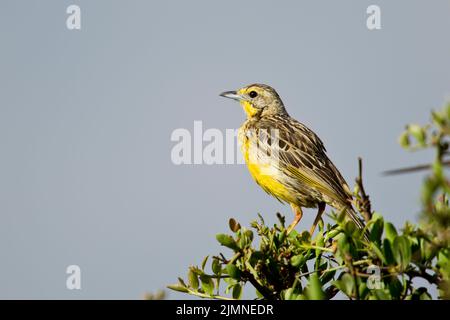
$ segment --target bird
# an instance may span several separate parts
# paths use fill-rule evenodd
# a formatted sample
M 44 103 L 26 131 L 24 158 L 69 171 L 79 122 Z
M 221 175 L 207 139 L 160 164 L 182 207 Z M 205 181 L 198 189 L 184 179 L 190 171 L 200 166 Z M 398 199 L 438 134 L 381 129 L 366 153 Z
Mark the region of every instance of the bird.
M 327 205 L 346 213 L 359 229 L 364 229 L 365 225 L 359 218 L 352 205 L 352 194 L 348 185 L 339 171 L 326 154 L 326 149 L 322 141 L 312 130 L 289 115 L 280 97 L 273 87 L 263 84 L 254 83 L 235 91 L 224 91 L 220 96 L 238 101 L 246 114 L 246 120 L 238 130 L 237 138 L 246 164 L 251 175 L 258 185 L 266 192 L 281 202 L 289 204 L 296 216 L 287 229 L 288 234 L 294 229 L 303 217 L 303 208 L 318 208 L 317 213 L 309 232 L 311 237 Z

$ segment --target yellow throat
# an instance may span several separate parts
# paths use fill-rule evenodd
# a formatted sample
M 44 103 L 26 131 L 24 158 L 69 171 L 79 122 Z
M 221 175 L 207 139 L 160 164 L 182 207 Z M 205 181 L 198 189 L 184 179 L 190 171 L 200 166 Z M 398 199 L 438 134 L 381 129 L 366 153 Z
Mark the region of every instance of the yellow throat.
M 259 109 L 252 106 L 252 105 L 250 102 L 243 100 L 239 102 L 242 106 L 244 110 L 247 115 L 248 118 L 250 118 L 252 117 L 259 112 Z

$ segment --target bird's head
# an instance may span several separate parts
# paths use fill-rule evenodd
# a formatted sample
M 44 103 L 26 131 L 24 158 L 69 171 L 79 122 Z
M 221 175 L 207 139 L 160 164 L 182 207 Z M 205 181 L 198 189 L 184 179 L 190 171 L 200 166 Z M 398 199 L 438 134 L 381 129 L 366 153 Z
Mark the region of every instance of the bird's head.
M 262 84 L 253 84 L 244 87 L 236 91 L 227 91 L 220 94 L 221 96 L 239 101 L 247 115 L 248 119 L 266 115 L 283 114 L 287 114 L 282 101 L 276 91 L 270 86 Z

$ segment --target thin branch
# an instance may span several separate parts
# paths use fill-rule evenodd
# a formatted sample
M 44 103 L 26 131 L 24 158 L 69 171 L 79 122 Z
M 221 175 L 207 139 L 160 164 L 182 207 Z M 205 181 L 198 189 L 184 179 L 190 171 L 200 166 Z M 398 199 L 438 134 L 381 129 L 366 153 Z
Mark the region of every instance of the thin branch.
M 261 295 L 263 295 L 264 298 L 268 300 L 275 300 L 276 298 L 274 294 L 275 293 L 273 293 L 265 287 L 260 284 L 254 277 L 250 272 L 246 271 L 242 271 L 242 276 L 250 282 Z
M 359 290 L 358 279 L 355 268 L 353 264 L 353 260 L 351 256 L 350 255 L 346 255 L 345 260 L 347 265 L 348 263 L 349 267 L 349 270 L 352 276 L 354 281 L 355 291 L 355 298 L 356 300 L 360 300 Z
M 306 249 L 317 249 L 321 251 L 327 252 L 334 253 L 334 250 L 329 248 L 317 246 L 315 245 L 298 245 L 299 248 Z
M 187 293 L 201 298 L 212 299 L 223 300 L 232 301 L 237 299 L 231 298 L 230 298 L 218 295 L 211 295 L 203 293 L 196 291 L 190 290 L 192 289 L 187 288 L 188 292 Z
M 321 274 L 322 274 L 347 268 L 347 265 L 339 265 L 339 266 L 322 270 L 315 270 L 307 272 L 301 273 L 298 277 L 306 276 L 317 272 L 321 272 Z M 370 259 L 366 259 L 364 260 L 360 260 L 353 263 L 353 266 L 355 266 L 363 264 L 367 264 L 371 262 L 371 260 Z
M 358 161 L 359 173 L 357 178 L 355 180 L 360 192 L 361 199 L 358 199 L 361 212 L 363 215 L 366 222 L 370 221 L 370 220 L 372 216 L 371 207 L 371 203 L 369 197 L 365 191 L 365 189 L 363 183 L 362 170 L 363 172 L 362 162 L 362 158 L 360 157 L 359 156 Z
M 431 164 L 421 164 L 423 165 L 419 165 L 411 167 L 400 168 L 383 171 L 381 175 L 386 176 L 393 175 L 410 173 L 427 170 L 431 169 L 433 165 Z M 442 165 L 445 166 L 450 166 L 450 160 L 445 160 L 447 161 L 442 161 Z

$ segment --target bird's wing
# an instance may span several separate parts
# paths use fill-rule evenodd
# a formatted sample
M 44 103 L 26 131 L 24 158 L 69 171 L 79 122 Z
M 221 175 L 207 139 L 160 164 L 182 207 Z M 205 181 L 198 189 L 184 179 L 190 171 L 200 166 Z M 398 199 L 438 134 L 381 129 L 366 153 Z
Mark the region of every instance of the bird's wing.
M 272 144 L 278 139 L 277 155 L 280 167 L 283 171 L 297 179 L 302 183 L 318 191 L 329 198 L 331 201 L 336 202 L 342 205 L 347 204 L 351 197 L 349 188 L 342 176 L 326 154 L 326 150 L 320 138 L 311 130 L 304 125 L 292 118 L 281 118 L 264 121 L 264 119 L 259 119 L 260 128 L 266 128 L 269 130 L 278 129 L 275 134 L 276 138 L 268 143 Z M 259 142 L 268 144 L 267 139 Z

